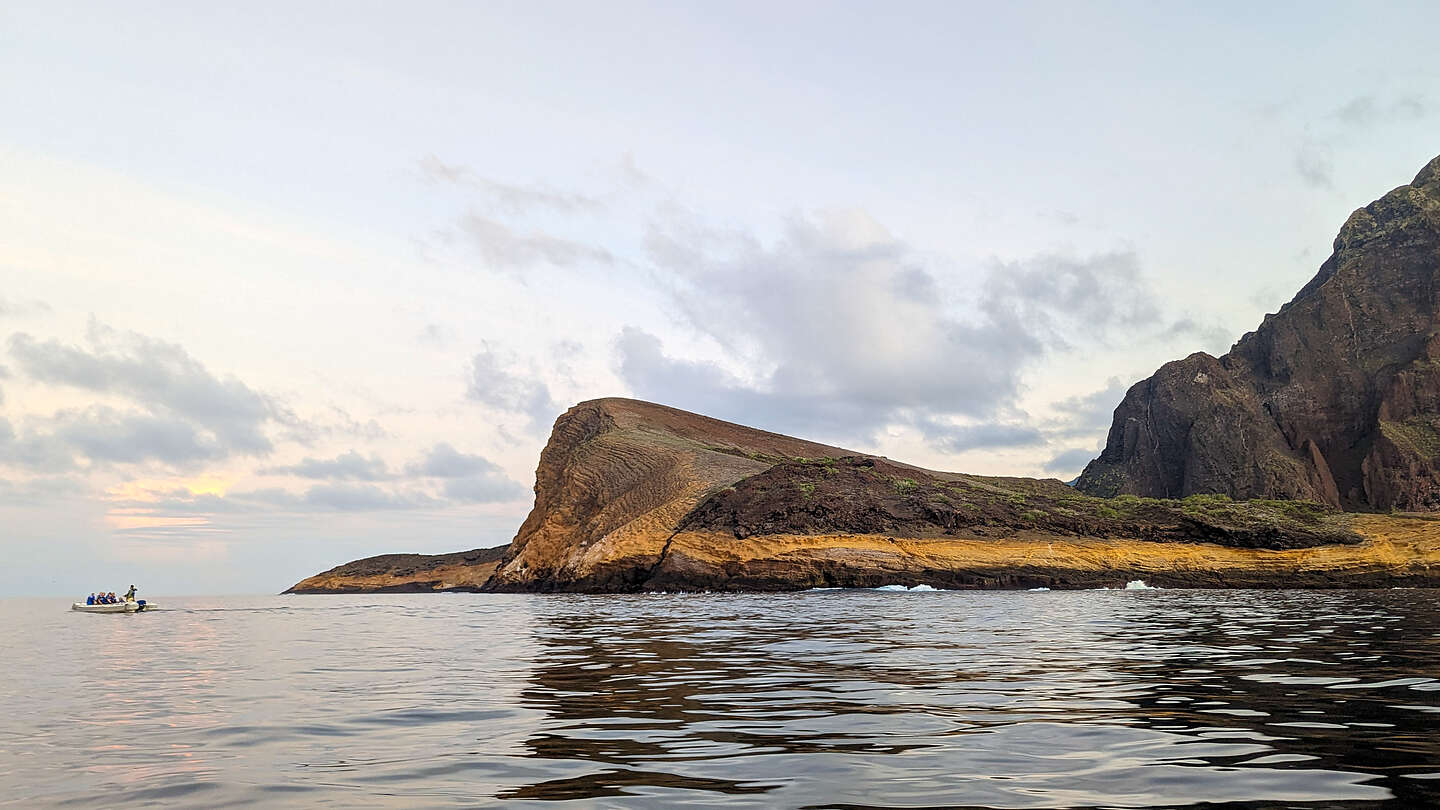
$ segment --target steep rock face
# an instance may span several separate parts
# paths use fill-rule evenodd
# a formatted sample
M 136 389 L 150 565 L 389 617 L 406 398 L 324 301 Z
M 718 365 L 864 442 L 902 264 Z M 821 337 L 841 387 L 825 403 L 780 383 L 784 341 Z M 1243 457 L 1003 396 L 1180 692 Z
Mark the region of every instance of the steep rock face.
M 535 506 L 510 546 L 484 557 L 389 555 L 342 566 L 295 585 L 294 592 L 331 593 L 379 590 L 483 589 L 501 591 L 793 590 L 814 587 L 866 587 L 899 584 L 955 588 L 1114 587 L 1139 577 L 1158 585 L 1212 587 L 1370 587 L 1401 584 L 1440 585 L 1440 520 L 1347 515 L 1316 503 L 1286 500 L 1235 501 L 1222 496 L 1196 496 L 1182 500 L 1088 497 L 1055 480 L 991 477 L 938 472 L 745 427 L 649 403 L 609 398 L 580 404 L 558 419 L 537 471 Z
M 785 458 L 841 455 L 846 451 L 649 403 L 617 398 L 581 402 L 558 419 L 537 467 L 536 502 L 488 586 L 495 590 L 622 590 L 638 587 L 659 560 L 679 521 L 705 497 Z
M 1082 492 L 1103 497 L 1126 493 L 1164 498 L 1216 492 L 1234 497 L 1307 499 L 1359 510 L 1440 510 L 1440 309 L 1440 158 L 1435 159 L 1407 184 L 1353 214 L 1340 231 L 1332 255 L 1296 297 L 1218 360 L 1202 353 L 1169 364 L 1131 388 L 1117 410 L 1103 453 L 1086 468 L 1076 485 Z
M 869 587 L 896 583 L 958 588 L 1116 586 L 1139 577 L 1159 584 L 1215 587 L 1348 586 L 1437 582 L 1432 572 L 1440 556 L 1440 524 L 1414 521 L 1402 548 L 1354 529 L 1351 517 L 1312 503 L 1281 501 L 1238 502 L 1210 496 L 1173 501 L 1129 497 L 1110 500 L 1081 495 L 1058 481 L 988 477 L 938 472 L 756 430 L 648 403 L 609 398 L 580 404 L 558 420 L 537 474 L 536 503 L 486 590 L 513 591 L 784 590 L 812 587 Z M 1393 529 L 1396 519 L 1375 517 Z

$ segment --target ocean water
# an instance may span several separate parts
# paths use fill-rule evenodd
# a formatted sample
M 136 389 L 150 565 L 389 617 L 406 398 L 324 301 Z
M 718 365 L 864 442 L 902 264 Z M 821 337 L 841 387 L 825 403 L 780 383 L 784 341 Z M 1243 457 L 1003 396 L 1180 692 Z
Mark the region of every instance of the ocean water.
M 757 808 L 1440 807 L 1440 612 L 1435 591 L 1281 592 L 1240 591 L 968 592 L 838 590 L 780 595 L 514 596 L 468 594 L 162 599 L 165 611 L 129 616 L 71 614 L 66 600 L 4 600 L 0 635 L 0 807 L 752 807 Z

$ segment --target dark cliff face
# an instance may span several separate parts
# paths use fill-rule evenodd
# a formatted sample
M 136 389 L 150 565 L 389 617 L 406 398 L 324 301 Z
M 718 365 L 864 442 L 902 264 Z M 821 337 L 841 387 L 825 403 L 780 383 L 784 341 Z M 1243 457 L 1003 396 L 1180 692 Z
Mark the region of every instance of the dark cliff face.
M 580 403 L 558 419 L 537 471 L 535 508 L 509 547 L 445 555 L 389 555 L 361 560 L 308 578 L 290 589 L 295 593 L 461 590 L 619 592 L 670 590 L 774 590 L 914 584 L 951 588 L 1118 587 L 1135 578 L 1170 587 L 1377 587 L 1400 584 L 1434 586 L 1440 573 L 1440 517 L 1343 514 L 1320 504 L 1290 500 L 1238 501 L 1208 494 L 1174 501 L 1130 496 L 1104 500 L 1084 495 L 1056 480 L 978 476 L 929 470 L 634 400 L 604 399 Z M 1217 360 L 1201 357 L 1175 380 L 1154 383 L 1173 387 L 1204 373 L 1222 387 L 1236 384 Z M 1412 381 L 1395 385 L 1412 400 L 1430 396 Z M 1386 412 L 1399 421 L 1408 417 L 1397 406 Z
M 1341 229 L 1331 257 L 1294 299 L 1218 359 L 1202 353 L 1164 365 L 1154 376 L 1133 386 L 1116 411 L 1104 452 L 1082 474 L 1075 487 L 1088 494 L 1174 497 L 1213 492 L 1239 498 L 1308 499 L 1359 510 L 1440 510 L 1440 312 L 1436 308 L 1440 281 L 1440 158 L 1436 158 L 1408 185 L 1355 212 Z

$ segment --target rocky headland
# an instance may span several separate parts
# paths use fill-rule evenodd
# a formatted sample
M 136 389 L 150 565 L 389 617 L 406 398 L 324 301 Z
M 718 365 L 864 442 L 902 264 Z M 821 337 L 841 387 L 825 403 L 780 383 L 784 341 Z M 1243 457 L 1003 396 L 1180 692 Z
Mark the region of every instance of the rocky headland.
M 461 591 L 478 591 L 488 580 L 509 546 L 437 555 L 407 554 L 385 554 L 353 561 L 305 579 L 286 590 L 285 594 L 402 593 Z
M 1438 156 L 1412 180 L 1348 217 L 1319 273 L 1290 301 L 1219 359 L 1200 352 L 1163 366 L 1155 375 L 1132 386 L 1116 411 L 1105 449 L 1086 469 L 1075 486 L 1087 494 L 1179 498 L 1198 493 L 1222 493 L 1232 497 L 1306 499 L 1358 511 L 1433 510 L 1440 508 L 1440 253 L 1440 160 Z
M 1437 157 L 1413 181 L 1352 215 L 1319 273 L 1293 300 L 1218 359 L 1202 353 L 1168 364 L 1130 389 L 1115 415 L 1106 448 L 1072 487 L 1055 480 L 979 476 L 933 471 L 640 401 L 611 398 L 580 403 L 557 419 L 536 471 L 535 505 L 508 547 L 453 555 L 386 555 L 338 567 L 293 586 L 297 593 L 443 590 L 620 592 L 682 590 L 781 590 L 902 584 L 954 588 L 1117 587 L 1134 578 L 1167 587 L 1341 587 L 1440 586 L 1440 514 L 1440 440 L 1440 163 Z
M 1085 495 L 1056 480 L 977 476 L 933 471 L 745 427 L 648 402 L 604 398 L 579 404 L 558 419 L 537 471 L 535 506 L 501 559 L 469 564 L 452 556 L 390 555 L 352 563 L 299 583 L 294 593 L 443 590 L 623 592 L 666 590 L 784 590 L 905 584 L 948 588 L 1115 587 L 1134 579 L 1171 587 L 1366 587 L 1440 584 L 1440 519 L 1425 516 L 1349 515 L 1321 503 L 1290 500 L 1235 501 L 1220 494 L 1169 500 L 1126 495 L 1107 499 Z

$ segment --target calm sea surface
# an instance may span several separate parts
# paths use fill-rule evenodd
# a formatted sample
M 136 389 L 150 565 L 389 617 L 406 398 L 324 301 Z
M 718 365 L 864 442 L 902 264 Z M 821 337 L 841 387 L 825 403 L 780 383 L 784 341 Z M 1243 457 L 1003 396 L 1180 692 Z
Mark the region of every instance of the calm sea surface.
M 128 616 L 71 614 L 65 600 L 4 600 L 0 639 L 0 807 L 132 807 L 935 807 L 1440 807 L 1440 591 L 1358 592 L 1141 591 L 1014 593 L 828 591 L 786 595 L 526 596 L 452 595 L 160 599 L 166 611 Z

